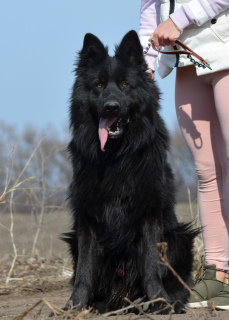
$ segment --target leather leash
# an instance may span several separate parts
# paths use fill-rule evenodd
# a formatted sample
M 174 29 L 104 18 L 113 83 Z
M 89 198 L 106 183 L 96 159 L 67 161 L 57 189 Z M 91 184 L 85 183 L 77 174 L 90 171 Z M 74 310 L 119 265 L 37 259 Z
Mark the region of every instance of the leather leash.
M 156 48 L 153 43 L 153 39 L 150 41 L 149 41 L 148 45 L 145 51 L 144 50 L 144 55 L 146 55 L 149 50 L 150 46 L 156 51 L 165 54 L 186 54 L 190 61 L 199 67 L 206 68 L 210 68 L 208 69 L 212 70 L 209 63 L 183 43 L 181 41 L 177 40 L 174 42 L 183 48 L 185 50 L 179 50 L 163 51 Z M 192 56 L 193 56 L 197 58 L 201 63 L 198 62 L 191 57 Z

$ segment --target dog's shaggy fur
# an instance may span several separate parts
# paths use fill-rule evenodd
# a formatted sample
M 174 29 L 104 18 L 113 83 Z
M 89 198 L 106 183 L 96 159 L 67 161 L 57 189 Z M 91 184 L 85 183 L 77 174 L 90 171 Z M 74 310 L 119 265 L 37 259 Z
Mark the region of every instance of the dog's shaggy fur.
M 70 190 L 70 200 L 73 216 L 72 232 L 65 234 L 65 240 L 69 243 L 74 265 L 74 289 L 67 306 L 71 304 L 84 308 L 102 301 L 108 311 L 119 308 L 124 304 L 124 297 L 134 300 L 140 297 L 150 300 L 159 297 L 171 302 L 175 302 L 175 312 L 181 312 L 190 293 L 172 273 L 169 268 L 160 264 L 160 243 L 166 243 L 169 263 L 187 285 L 191 285 L 191 273 L 193 261 L 193 240 L 198 231 L 192 230 L 189 225 L 178 223 L 174 211 L 175 200 L 173 175 L 167 160 L 169 141 L 168 133 L 159 114 L 159 94 L 156 86 L 149 76 L 139 40 L 136 32 L 131 31 L 124 36 L 113 57 L 109 57 L 107 49 L 92 33 L 85 36 L 83 47 L 79 55 L 76 71 L 76 79 L 73 89 L 71 101 L 70 118 L 72 133 L 72 140 L 69 145 L 73 169 L 73 178 Z M 152 311 L 160 309 L 162 303 L 155 303 L 150 306 Z

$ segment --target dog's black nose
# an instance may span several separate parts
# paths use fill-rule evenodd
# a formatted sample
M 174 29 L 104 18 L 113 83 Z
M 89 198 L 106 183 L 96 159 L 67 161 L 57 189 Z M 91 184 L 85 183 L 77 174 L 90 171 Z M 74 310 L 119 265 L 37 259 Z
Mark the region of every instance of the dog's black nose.
M 111 116 L 116 116 L 118 113 L 120 109 L 120 106 L 118 102 L 114 100 L 109 100 L 111 101 L 107 101 L 104 105 L 104 110 L 106 114 L 106 115 Z

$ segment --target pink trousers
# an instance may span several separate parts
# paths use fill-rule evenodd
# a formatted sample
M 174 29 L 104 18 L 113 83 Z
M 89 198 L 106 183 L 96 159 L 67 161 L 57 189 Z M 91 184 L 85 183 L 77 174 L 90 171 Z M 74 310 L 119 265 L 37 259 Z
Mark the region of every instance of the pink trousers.
M 217 268 L 228 270 L 229 250 L 229 192 L 228 169 L 229 145 L 229 70 L 222 71 L 211 74 L 197 77 L 194 66 L 177 68 L 176 83 L 176 109 L 178 120 L 182 133 L 194 159 L 197 174 L 199 182 L 199 203 L 200 219 L 203 230 L 203 237 L 205 253 L 205 259 L 207 264 L 216 264 Z

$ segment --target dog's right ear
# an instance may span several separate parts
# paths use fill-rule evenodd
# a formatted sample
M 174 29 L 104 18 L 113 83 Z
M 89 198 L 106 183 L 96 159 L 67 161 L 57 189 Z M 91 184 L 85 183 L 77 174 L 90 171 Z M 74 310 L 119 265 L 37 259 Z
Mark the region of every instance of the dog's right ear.
M 142 64 L 144 62 L 143 49 L 140 42 L 139 38 L 136 32 L 137 31 L 131 30 L 124 36 L 119 46 L 117 47 L 116 48 L 116 52 L 115 56 L 120 59 L 121 59 L 127 64 L 134 65 L 138 64 Z
M 80 58 L 80 64 L 83 66 L 89 66 L 100 61 L 104 59 L 108 56 L 108 51 L 107 49 L 97 37 L 90 33 L 87 33 L 84 38 L 83 48 L 79 54 Z

